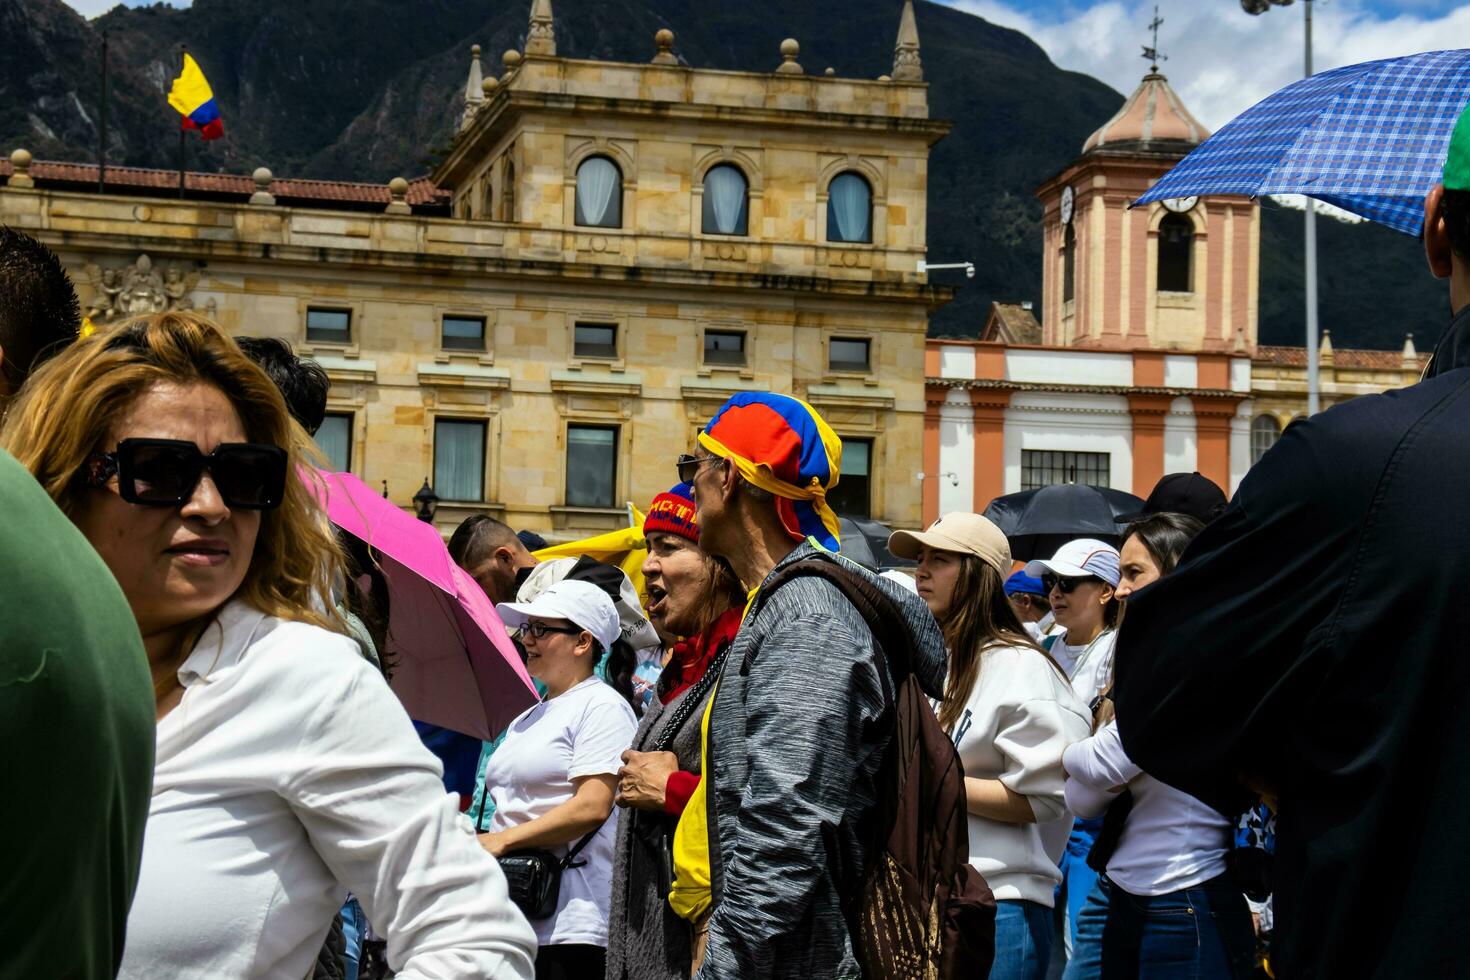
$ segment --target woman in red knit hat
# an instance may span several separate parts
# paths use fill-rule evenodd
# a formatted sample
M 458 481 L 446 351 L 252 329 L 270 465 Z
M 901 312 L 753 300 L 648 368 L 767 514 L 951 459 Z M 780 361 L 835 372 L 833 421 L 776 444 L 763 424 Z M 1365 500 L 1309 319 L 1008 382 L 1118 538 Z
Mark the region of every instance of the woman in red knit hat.
M 649 556 L 643 567 L 649 599 L 646 612 L 660 634 L 684 638 L 675 642 L 620 774 L 618 804 L 628 808 L 619 825 L 612 892 L 606 976 L 610 978 L 663 978 L 688 980 L 691 964 L 689 924 L 674 914 L 666 900 L 672 883 L 671 844 L 674 828 L 700 777 L 700 722 L 721 663 L 739 628 L 745 595 L 729 567 L 700 551 L 695 507 L 687 484 L 680 484 L 653 500 L 644 523 Z

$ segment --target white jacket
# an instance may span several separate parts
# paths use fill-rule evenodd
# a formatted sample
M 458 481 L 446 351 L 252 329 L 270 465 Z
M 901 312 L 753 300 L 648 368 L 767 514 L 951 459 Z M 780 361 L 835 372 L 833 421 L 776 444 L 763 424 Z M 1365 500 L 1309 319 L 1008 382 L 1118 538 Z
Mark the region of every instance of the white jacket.
M 978 678 L 952 734 L 966 777 L 998 780 L 1029 801 L 1038 823 L 1012 824 L 969 815 L 970 862 L 981 871 L 997 899 L 1021 899 L 1052 907 L 1054 887 L 1061 879 L 1055 856 L 1049 854 L 1043 838 L 1043 824 L 1058 820 L 1070 821 L 1063 795 L 1064 778 L 1061 760 L 1065 747 L 1089 735 L 1091 716 L 1068 682 L 1044 655 L 1027 647 L 996 647 L 982 653 Z

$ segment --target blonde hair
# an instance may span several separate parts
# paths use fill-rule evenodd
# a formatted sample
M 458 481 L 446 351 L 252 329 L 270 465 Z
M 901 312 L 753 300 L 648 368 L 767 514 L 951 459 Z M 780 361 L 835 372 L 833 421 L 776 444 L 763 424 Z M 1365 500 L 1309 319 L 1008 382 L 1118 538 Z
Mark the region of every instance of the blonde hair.
M 322 458 L 305 432 L 291 417 L 280 392 L 266 374 L 243 354 L 232 338 L 213 322 L 189 313 L 170 312 L 132 318 L 79 340 L 34 373 L 11 405 L 0 430 L 0 445 L 25 465 L 65 514 L 74 519 L 89 488 L 79 476 L 89 455 L 101 451 L 111 430 L 136 399 L 160 383 L 207 384 L 219 389 L 239 414 L 249 441 L 278 445 L 288 453 L 288 476 L 281 506 L 264 512 L 246 576 L 234 595 L 265 614 L 348 633 L 331 597 L 331 584 L 343 564 L 343 555 L 319 502 L 320 478 L 308 463 L 320 463 Z M 211 618 L 205 617 L 178 655 L 185 656 Z M 318 481 L 316 491 L 304 481 Z

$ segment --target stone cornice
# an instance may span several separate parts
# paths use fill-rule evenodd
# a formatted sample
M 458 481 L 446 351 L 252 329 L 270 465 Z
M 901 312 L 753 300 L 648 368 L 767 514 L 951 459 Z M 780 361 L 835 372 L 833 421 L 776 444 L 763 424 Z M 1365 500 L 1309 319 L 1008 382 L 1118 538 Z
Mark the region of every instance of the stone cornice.
M 1197 398 L 1239 401 L 1249 397 L 1249 393 L 1220 389 L 1177 388 L 1142 386 L 1088 385 L 1014 381 L 990 379 L 961 379 L 929 377 L 924 380 L 927 388 L 972 389 L 990 389 L 1029 392 L 1048 392 L 1103 395 L 1148 395 Z

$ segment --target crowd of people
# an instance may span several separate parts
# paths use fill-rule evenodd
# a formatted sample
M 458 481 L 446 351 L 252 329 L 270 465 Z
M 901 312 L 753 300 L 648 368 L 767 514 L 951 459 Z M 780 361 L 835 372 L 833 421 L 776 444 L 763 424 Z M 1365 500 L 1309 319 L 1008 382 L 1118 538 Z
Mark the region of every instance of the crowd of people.
M 1470 609 L 1457 590 L 1463 522 L 1437 517 L 1424 498 L 1453 491 L 1470 400 L 1470 186 L 1430 195 L 1425 238 L 1432 268 L 1450 278 L 1455 319 L 1419 386 L 1358 401 L 1291 428 L 1242 483 L 1233 501 L 1198 473 L 1167 476 L 1111 541 L 1079 536 L 1043 559 L 1018 562 L 1003 531 L 979 513 L 952 513 L 888 543 L 913 569 L 882 574 L 844 558 L 828 493 L 841 475 L 841 440 L 810 405 L 786 394 L 736 394 L 706 423 L 647 512 L 641 593 L 619 568 L 588 557 L 538 561 L 525 533 L 478 514 L 454 531 L 446 552 L 492 600 L 541 696 L 489 743 L 415 726 L 388 684 L 395 665 L 390 586 L 374 552 L 328 521 L 312 433 L 323 417 L 327 379 L 279 341 L 239 338 L 189 312 L 146 315 L 84 333 L 63 268 L 35 239 L 0 228 L 0 561 L 0 715 L 14 749 L 6 773 L 3 977 L 669 978 L 989 977 L 1040 980 L 1064 957 L 1066 978 L 1447 975 L 1455 970 L 1456 820 L 1465 796 L 1458 638 Z

